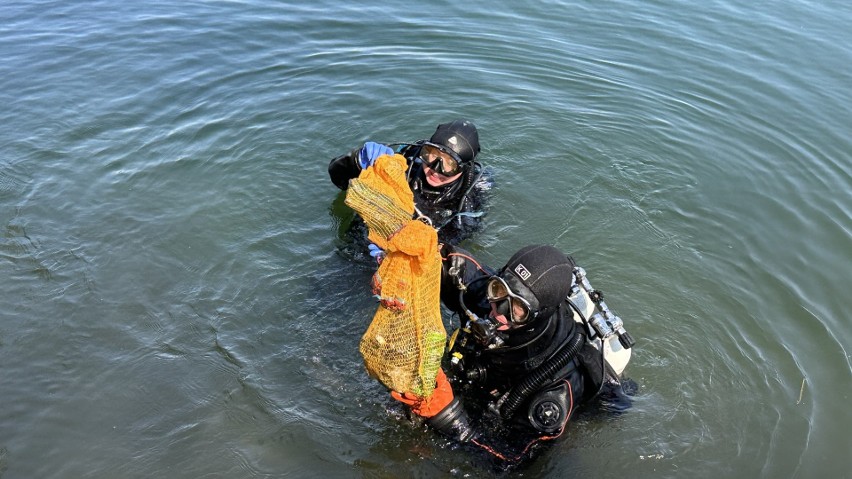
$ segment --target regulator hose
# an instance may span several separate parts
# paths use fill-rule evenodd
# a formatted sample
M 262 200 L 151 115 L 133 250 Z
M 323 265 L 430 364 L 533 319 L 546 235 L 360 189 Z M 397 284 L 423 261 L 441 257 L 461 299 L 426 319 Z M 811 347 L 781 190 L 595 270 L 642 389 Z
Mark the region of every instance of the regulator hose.
M 464 204 L 476 183 L 483 176 L 481 164 L 475 161 L 473 161 L 469 169 L 464 173 L 463 182 L 460 191 L 464 191 L 463 192 L 457 206 L 457 212 L 442 224 L 435 229 L 439 230 L 453 221 L 458 220 L 461 226 L 461 214 Z
M 565 366 L 577 355 L 585 341 L 585 335 L 581 332 L 581 328 L 577 327 L 574 334 L 568 341 L 552 358 L 536 369 L 526 378 L 511 390 L 500 408 L 500 414 L 505 421 L 511 419 L 524 401 L 556 373 Z
M 465 176 L 462 191 L 464 191 L 458 206 L 460 212 L 465 200 L 470 193 L 476 183 L 482 176 L 482 166 L 477 161 L 473 161 L 468 172 Z

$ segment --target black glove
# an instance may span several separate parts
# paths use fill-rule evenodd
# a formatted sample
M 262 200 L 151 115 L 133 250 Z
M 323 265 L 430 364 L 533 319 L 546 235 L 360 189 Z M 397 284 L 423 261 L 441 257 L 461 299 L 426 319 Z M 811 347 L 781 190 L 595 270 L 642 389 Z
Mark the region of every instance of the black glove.
M 442 411 L 428 419 L 427 424 L 442 434 L 461 442 L 466 442 L 475 437 L 473 428 L 470 426 L 468 417 L 458 398 L 454 398 Z

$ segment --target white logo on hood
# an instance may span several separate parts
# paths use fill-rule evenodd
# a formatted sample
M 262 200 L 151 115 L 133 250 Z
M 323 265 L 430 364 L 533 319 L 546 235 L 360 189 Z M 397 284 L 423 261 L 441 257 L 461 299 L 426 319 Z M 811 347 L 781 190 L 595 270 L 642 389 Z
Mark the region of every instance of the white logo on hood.
M 531 274 L 527 268 L 522 264 L 518 264 L 515 268 L 514 271 L 522 280 L 526 281 L 531 275 Z

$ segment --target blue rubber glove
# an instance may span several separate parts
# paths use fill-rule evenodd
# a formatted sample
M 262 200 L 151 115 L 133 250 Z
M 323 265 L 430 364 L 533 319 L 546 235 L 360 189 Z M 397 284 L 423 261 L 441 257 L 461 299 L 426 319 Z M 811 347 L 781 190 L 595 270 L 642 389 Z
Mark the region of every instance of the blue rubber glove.
M 367 168 L 373 165 L 378 157 L 386 154 L 393 155 L 393 150 L 389 147 L 383 144 L 372 142 L 366 142 L 362 148 L 358 151 L 358 160 L 361 167 L 363 169 Z
M 372 243 L 368 244 L 369 255 L 377 261 L 377 263 L 381 263 L 385 255 L 384 251 L 376 245 Z

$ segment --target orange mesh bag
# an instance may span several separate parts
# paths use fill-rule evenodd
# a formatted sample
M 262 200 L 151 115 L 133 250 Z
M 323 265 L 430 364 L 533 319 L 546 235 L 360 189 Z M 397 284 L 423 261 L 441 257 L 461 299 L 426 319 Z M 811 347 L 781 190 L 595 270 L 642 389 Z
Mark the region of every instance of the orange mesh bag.
M 380 305 L 360 344 L 360 350 L 369 374 L 394 391 L 413 393 L 426 398 L 432 393 L 446 342 L 446 333 L 440 315 L 440 285 L 441 261 L 437 243 L 437 232 L 431 227 L 412 218 L 414 211 L 413 196 L 405 178 L 406 160 L 400 155 L 385 155 L 378 158 L 373 166 L 364 170 L 358 178 L 351 180 L 345 203 L 357 211 L 369 228 L 369 239 L 385 251 L 386 256 L 373 277 L 373 293 L 380 299 Z

